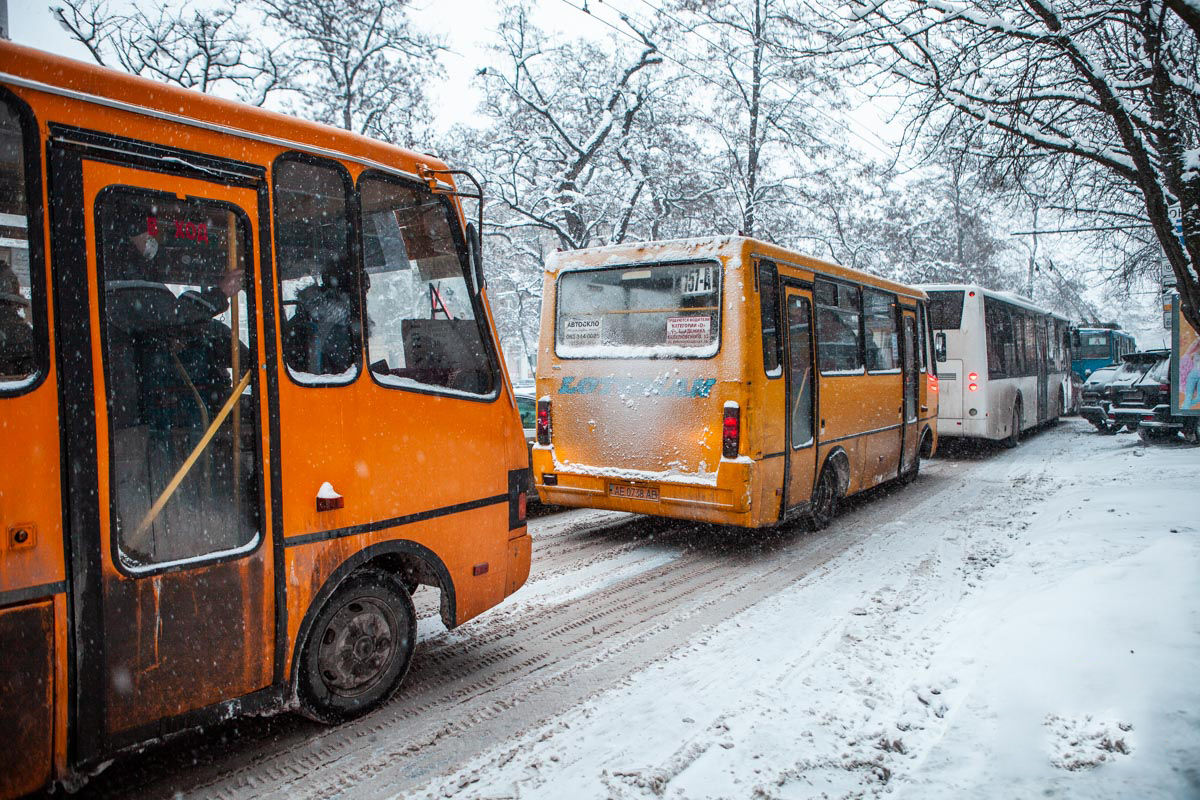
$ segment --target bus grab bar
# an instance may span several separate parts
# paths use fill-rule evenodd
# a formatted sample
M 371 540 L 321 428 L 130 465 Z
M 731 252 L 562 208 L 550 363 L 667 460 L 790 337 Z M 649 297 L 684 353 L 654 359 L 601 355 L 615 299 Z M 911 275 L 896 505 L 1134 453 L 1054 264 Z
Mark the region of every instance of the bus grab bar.
M 239 382 L 200 440 L 147 513 L 139 523 L 130 539 L 130 544 L 139 548 L 143 543 L 141 539 L 162 511 L 166 504 L 195 464 L 201 454 L 208 445 L 218 429 L 231 412 L 250 381 L 251 373 L 249 369 Z

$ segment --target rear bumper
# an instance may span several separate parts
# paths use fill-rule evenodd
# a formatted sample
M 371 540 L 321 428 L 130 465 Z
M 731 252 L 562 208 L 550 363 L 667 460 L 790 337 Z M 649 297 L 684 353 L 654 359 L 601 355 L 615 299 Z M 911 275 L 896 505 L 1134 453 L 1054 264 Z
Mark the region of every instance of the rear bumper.
M 940 438 L 964 437 L 969 438 L 995 438 L 989 429 L 989 419 L 985 417 L 948 418 L 938 416 L 937 433 Z
M 1151 429 L 1166 430 L 1181 430 L 1183 426 L 1183 420 L 1179 418 L 1172 418 L 1169 405 L 1158 405 L 1153 408 L 1137 407 L 1124 407 L 1114 406 L 1109 409 L 1109 419 L 1117 422 L 1130 424 Z
M 1106 407 L 1098 405 L 1087 405 L 1080 407 L 1079 414 L 1082 418 L 1095 425 L 1101 425 L 1106 423 L 1108 419 Z
M 590 474 L 590 470 L 573 470 L 569 467 L 555 466 L 551 451 L 535 449 L 533 456 L 534 486 L 542 502 L 559 505 L 598 508 L 729 525 L 754 526 L 751 499 L 754 495 L 754 482 L 757 476 L 754 462 L 747 460 L 722 460 L 718 467 L 715 482 L 674 481 L 632 471 L 613 476 Z M 614 484 L 657 490 L 658 499 L 654 500 L 612 495 L 610 487 Z

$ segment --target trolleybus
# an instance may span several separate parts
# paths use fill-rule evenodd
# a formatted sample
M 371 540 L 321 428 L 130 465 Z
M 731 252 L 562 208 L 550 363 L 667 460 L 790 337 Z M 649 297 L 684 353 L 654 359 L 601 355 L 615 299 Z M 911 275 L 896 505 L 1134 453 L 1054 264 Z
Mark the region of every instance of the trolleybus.
M 939 382 L 939 431 L 941 436 L 1003 440 L 1010 446 L 1016 446 L 1023 431 L 1057 419 L 1065 411 L 1070 393 L 1071 325 L 1068 319 L 1040 308 L 1026 298 L 973 285 L 938 284 L 921 287 L 928 293 L 931 322 L 935 335 Z
M 1120 365 L 1122 356 L 1137 351 L 1136 339 L 1129 333 L 1119 329 L 1115 324 L 1096 327 L 1080 327 L 1073 352 L 1072 369 L 1081 380 L 1086 380 L 1095 370 L 1112 365 Z
M 20 795 L 95 766 L 145 741 L 230 715 L 295 707 L 320 720 L 335 721 L 361 713 L 386 699 L 404 678 L 413 650 L 416 624 L 410 593 L 423 584 L 440 591 L 442 620 L 453 627 L 500 602 L 526 580 L 531 550 L 523 513 L 527 448 L 489 313 L 475 235 L 447 166 L 433 158 L 332 129 L 0 42 L 0 536 L 0 797 Z
M 937 447 L 937 387 L 922 291 L 751 239 L 735 237 L 612 246 L 556 254 L 546 269 L 537 377 L 538 427 L 532 454 L 535 486 L 543 502 L 621 510 L 749 527 L 767 526 L 798 516 L 816 527 L 827 524 L 840 498 L 891 480 L 915 477 L 921 456 Z

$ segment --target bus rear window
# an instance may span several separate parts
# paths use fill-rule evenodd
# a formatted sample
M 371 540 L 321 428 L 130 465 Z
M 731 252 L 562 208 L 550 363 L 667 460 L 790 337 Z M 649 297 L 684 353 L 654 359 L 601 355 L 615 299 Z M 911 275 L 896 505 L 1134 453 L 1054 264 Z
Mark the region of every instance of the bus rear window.
M 928 291 L 930 323 L 934 330 L 955 330 L 960 329 L 963 310 L 964 291 L 959 290 L 955 291 Z
M 1091 333 L 1081 335 L 1081 344 L 1075 357 L 1079 358 L 1108 358 L 1110 354 L 1109 333 Z
M 559 280 L 556 328 L 556 354 L 568 358 L 649 358 L 712 357 L 719 348 L 720 312 L 720 266 L 713 261 L 666 265 L 639 265 L 617 269 L 572 271 L 564 273 Z

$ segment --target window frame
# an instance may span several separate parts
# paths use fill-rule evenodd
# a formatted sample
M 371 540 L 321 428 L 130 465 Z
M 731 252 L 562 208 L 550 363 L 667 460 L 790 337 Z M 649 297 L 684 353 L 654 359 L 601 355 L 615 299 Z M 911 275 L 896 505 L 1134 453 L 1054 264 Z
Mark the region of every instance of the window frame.
M 784 375 L 783 360 L 780 291 L 781 287 L 776 262 L 767 259 L 757 261 L 755 276 L 759 291 L 760 328 L 762 343 L 763 367 L 765 376 L 769 380 L 781 379 Z M 775 361 L 774 374 L 767 367 L 768 343 L 766 328 L 764 324 L 766 308 L 766 280 L 769 276 L 771 283 L 771 289 L 774 299 L 772 314 L 774 325 L 774 355 Z
M 892 292 L 863 284 L 860 291 L 861 343 L 863 367 L 867 375 L 881 375 L 898 374 L 902 372 L 903 358 L 902 342 L 903 328 L 903 314 L 898 295 Z M 892 325 L 891 332 L 897 339 L 897 366 L 889 368 L 872 370 L 867 363 L 866 354 L 866 335 L 868 331 L 867 324 L 866 297 L 869 292 L 888 298 L 888 316 Z
M 814 336 L 816 341 L 816 363 L 817 371 L 822 378 L 826 377 L 835 378 L 860 376 L 867 375 L 865 353 L 865 325 L 863 309 L 863 285 L 844 280 L 820 275 L 814 277 L 812 293 L 813 300 L 812 307 Z M 857 356 L 858 364 L 856 368 L 845 370 L 834 370 L 827 372 L 821 366 L 821 347 L 823 343 L 820 321 L 820 309 L 824 307 L 841 311 L 838 307 L 824 305 L 817 300 L 818 286 L 822 283 L 845 287 L 858 291 L 857 312 Z
M 926 344 L 926 313 L 925 302 L 918 300 L 916 309 L 917 325 L 917 346 L 919 351 L 918 366 L 919 373 L 927 373 L 928 355 L 928 350 Z
M 338 160 L 289 149 L 275 157 L 271 163 L 271 216 L 272 230 L 271 241 L 275 283 L 273 290 L 277 293 L 278 324 L 279 328 L 277 340 L 279 369 L 293 385 L 311 389 L 348 387 L 359 380 L 364 370 L 365 350 L 363 315 L 364 292 L 363 288 L 357 192 L 354 181 L 344 164 Z M 283 267 L 279 254 L 279 237 L 280 233 L 278 193 L 279 167 L 289 163 L 301 163 L 316 166 L 333 166 L 341 178 L 345 192 L 347 236 L 350 265 L 355 272 L 357 291 L 351 293 L 358 317 L 358 343 L 355 374 L 348 379 L 303 381 L 295 377 L 284 355 L 284 332 L 289 321 L 283 300 Z
M 475 279 L 470 268 L 469 250 L 462 225 L 462 217 L 457 213 L 448 195 L 430 192 L 447 211 L 449 226 L 465 282 L 491 381 L 491 391 L 486 394 L 477 394 L 431 384 L 416 386 L 391 385 L 380 381 L 370 367 L 369 334 L 366 329 L 367 292 L 363 278 L 365 273 L 361 194 L 360 187 L 364 179 L 381 179 L 386 182 L 428 190 L 425 184 L 408 177 L 369 167 L 360 173 L 353 187 L 354 236 L 360 301 L 359 311 L 362 322 L 361 350 L 365 369 L 374 385 L 389 390 L 446 397 L 474 402 L 495 402 L 500 395 L 503 382 L 499 368 L 496 345 L 492 337 L 482 302 L 482 292 L 475 285 Z
M 116 528 L 116 493 L 113 489 L 117 484 L 114 461 L 111 455 L 115 450 L 113 426 L 107 422 L 111 417 L 110 397 L 106 386 L 104 395 L 108 449 L 110 456 L 107 460 L 109 490 L 108 515 L 110 560 L 121 576 L 138 579 L 203 567 L 244 558 L 260 550 L 267 540 L 266 503 L 270 488 L 263 469 L 263 431 L 261 423 L 263 381 L 258 367 L 249 365 L 250 383 L 255 431 L 255 456 L 258 466 L 258 496 L 257 509 L 259 529 L 249 541 L 235 548 L 134 567 L 122 559 L 121 534 Z M 257 297 L 262 291 L 255 269 L 253 229 L 249 213 L 241 206 L 230 202 L 197 195 L 185 195 L 183 202 L 197 201 L 232 212 L 245 233 L 246 299 L 247 345 L 256 361 L 263 359 L 263 344 L 257 337 L 257 321 L 262 312 Z M 109 361 L 108 342 L 104 330 L 108 317 L 104 291 L 105 267 L 101 242 L 94 237 L 93 244 L 96 254 L 96 277 L 99 297 L 96 306 L 99 321 L 102 368 L 106 384 L 108 380 L 107 365 Z M 178 195 L 167 191 L 128 184 L 113 184 L 104 187 L 96 196 L 92 204 L 94 230 L 103 231 L 100 218 L 102 199 L 111 192 L 131 189 L 149 196 L 160 195 L 165 201 L 180 202 Z
M 554 358 L 563 361 L 596 361 L 605 360 L 642 361 L 709 360 L 720 357 L 723 346 L 723 330 L 726 318 L 725 267 L 718 257 L 712 256 L 697 258 L 681 258 L 665 260 L 625 262 L 597 267 L 589 267 L 560 270 L 555 279 L 555 304 L 553 326 L 554 334 L 553 338 Z M 716 348 L 710 355 L 676 355 L 660 357 L 638 355 L 628 356 L 614 355 L 592 356 L 577 356 L 563 355 L 558 352 L 558 322 L 561 312 L 561 281 L 565 276 L 586 272 L 605 272 L 623 270 L 634 268 L 651 268 L 663 266 L 685 265 L 688 264 L 711 264 L 716 268 L 719 280 L 718 309 Z
M 50 348 L 48 310 L 49 305 L 46 283 L 45 213 L 33 213 L 36 208 L 47 209 L 42 183 L 40 131 L 32 108 L 22 99 L 4 87 L 0 87 L 0 101 L 13 111 L 20 129 L 26 206 L 26 229 L 27 235 L 33 352 L 35 372 L 10 387 L 0 386 L 0 398 L 18 397 L 34 392 L 44 384 L 50 372 Z

